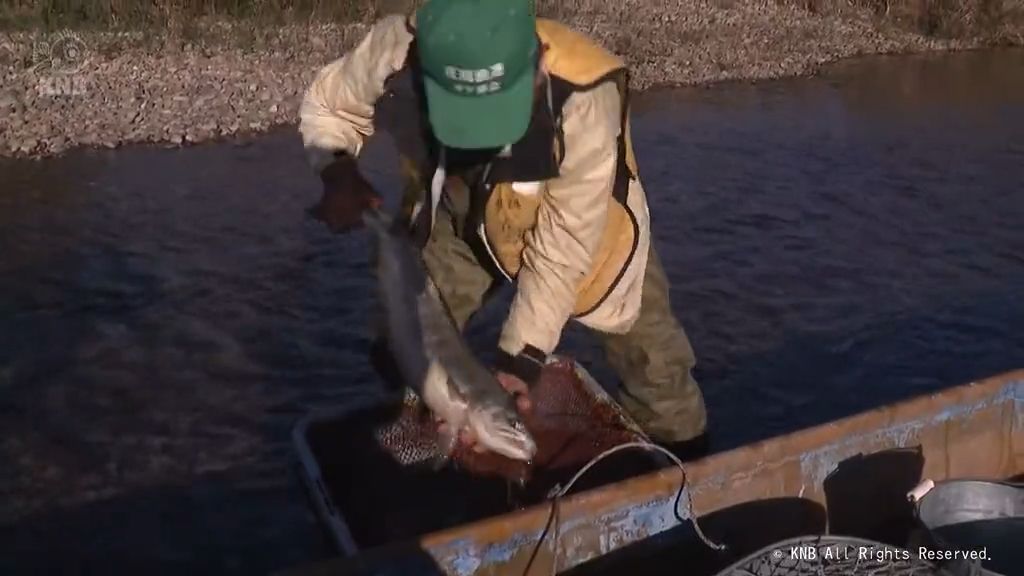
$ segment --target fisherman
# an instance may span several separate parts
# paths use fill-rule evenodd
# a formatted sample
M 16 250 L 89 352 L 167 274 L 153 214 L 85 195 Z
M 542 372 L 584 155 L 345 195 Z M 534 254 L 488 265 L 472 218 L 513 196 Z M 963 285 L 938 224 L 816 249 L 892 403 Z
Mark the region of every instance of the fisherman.
M 426 266 L 459 330 L 504 280 L 517 287 L 498 342 L 496 370 L 503 387 L 517 396 L 519 410 L 531 410 L 528 393 L 570 319 L 588 327 L 602 339 L 607 359 L 622 381 L 621 403 L 653 440 L 685 456 L 699 455 L 706 447 L 706 411 L 703 396 L 691 373 L 696 361 L 690 342 L 671 309 L 668 280 L 651 241 L 649 210 L 633 154 L 628 111 L 628 71 L 622 60 L 561 23 L 534 16 L 531 0 L 429 0 L 411 15 L 387 15 L 376 22 L 355 48 L 318 71 L 301 104 L 299 132 L 311 163 L 323 182 L 323 198 L 309 212 L 337 234 L 359 228 L 361 211 L 382 201 L 356 164 L 367 138 L 380 129 L 384 115 L 378 109 L 390 103 L 396 119 L 388 130 L 399 152 L 406 191 L 399 214 L 420 244 Z M 386 372 L 388 348 L 378 339 L 373 352 L 377 369 Z

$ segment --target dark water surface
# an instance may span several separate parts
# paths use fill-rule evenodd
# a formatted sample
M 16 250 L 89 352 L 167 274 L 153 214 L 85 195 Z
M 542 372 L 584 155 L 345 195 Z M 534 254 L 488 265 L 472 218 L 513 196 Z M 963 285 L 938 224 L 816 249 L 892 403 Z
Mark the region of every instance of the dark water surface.
M 330 235 L 302 212 L 319 196 L 318 182 L 306 168 L 294 127 L 247 143 L 217 143 L 174 151 L 141 147 L 109 152 L 76 152 L 57 160 L 0 164 L 0 574 L 262 574 L 326 553 L 291 466 L 290 428 L 306 411 L 376 394 L 376 382 L 366 362 L 371 297 L 365 233 L 345 238 Z M 1024 51 L 867 60 L 845 64 L 817 78 L 646 94 L 636 102 L 634 132 L 639 160 L 652 205 L 654 234 L 673 285 L 674 307 L 687 328 L 699 358 L 698 376 L 707 394 L 716 451 L 1024 365 Z M 366 163 L 380 184 L 393 185 L 390 142 L 382 137 L 368 149 Z M 573 328 L 564 346 L 605 379 L 610 377 L 589 337 Z M 504 297 L 471 330 L 481 351 L 493 343 Z

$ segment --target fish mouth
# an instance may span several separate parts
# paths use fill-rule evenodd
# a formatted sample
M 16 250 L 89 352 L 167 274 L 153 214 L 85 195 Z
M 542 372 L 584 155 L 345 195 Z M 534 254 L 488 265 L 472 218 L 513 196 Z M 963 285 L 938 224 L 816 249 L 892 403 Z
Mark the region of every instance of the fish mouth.
M 526 429 L 525 425 L 516 417 L 509 414 L 507 410 L 497 409 L 470 412 L 468 423 L 476 437 L 479 444 L 487 450 L 512 459 L 530 463 L 534 458 L 537 451 L 537 446 L 535 441 Z

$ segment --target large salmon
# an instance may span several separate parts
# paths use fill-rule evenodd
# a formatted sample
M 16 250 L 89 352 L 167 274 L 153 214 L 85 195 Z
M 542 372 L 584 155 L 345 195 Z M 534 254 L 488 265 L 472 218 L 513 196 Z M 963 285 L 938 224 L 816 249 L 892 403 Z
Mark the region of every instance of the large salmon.
M 483 449 L 520 461 L 531 461 L 537 452 L 536 444 L 518 413 L 512 395 L 503 388 L 494 374 L 474 357 L 449 315 L 407 231 L 378 209 L 364 211 L 364 221 L 375 236 L 377 277 L 387 340 L 399 371 L 408 386 L 417 393 L 430 410 L 447 424 L 448 433 L 439 438 L 440 454 L 436 464 L 442 465 L 454 451 L 459 430 L 468 429 Z

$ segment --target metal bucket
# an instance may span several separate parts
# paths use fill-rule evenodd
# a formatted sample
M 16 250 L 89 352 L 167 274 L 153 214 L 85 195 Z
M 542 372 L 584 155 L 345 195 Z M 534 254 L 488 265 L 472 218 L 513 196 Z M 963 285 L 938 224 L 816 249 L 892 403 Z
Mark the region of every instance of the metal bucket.
M 916 502 L 916 517 L 928 535 L 928 553 L 941 555 L 935 558 L 954 576 L 1024 576 L 1024 484 L 978 480 L 951 480 L 934 484 L 927 481 L 923 488 L 911 493 L 911 500 Z

